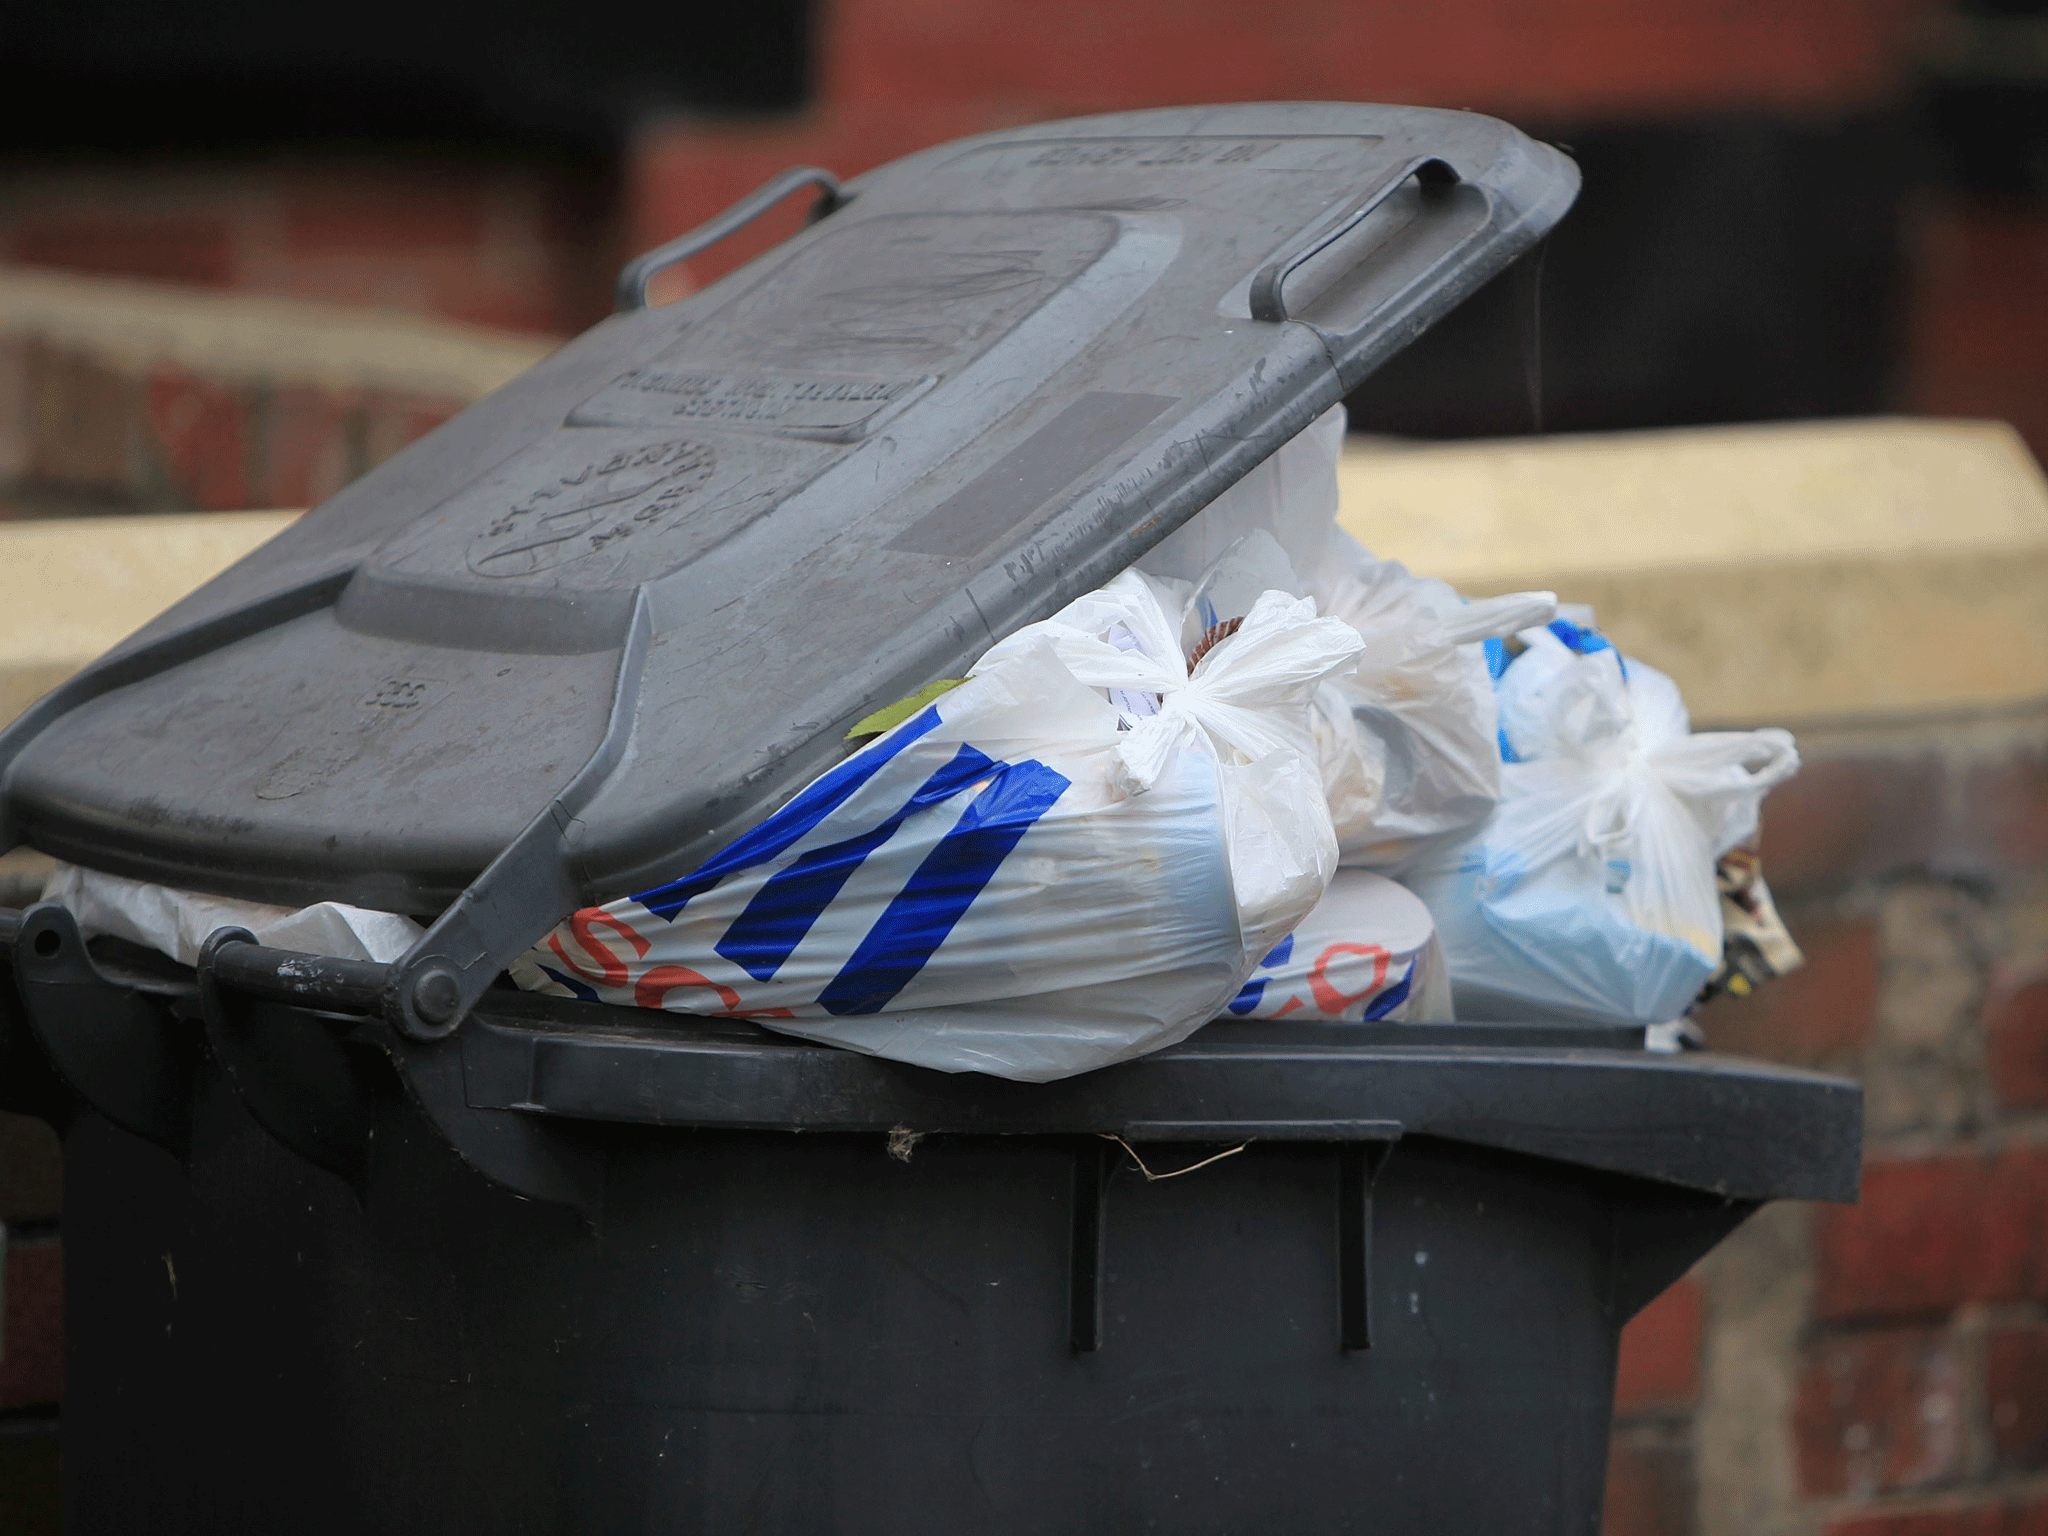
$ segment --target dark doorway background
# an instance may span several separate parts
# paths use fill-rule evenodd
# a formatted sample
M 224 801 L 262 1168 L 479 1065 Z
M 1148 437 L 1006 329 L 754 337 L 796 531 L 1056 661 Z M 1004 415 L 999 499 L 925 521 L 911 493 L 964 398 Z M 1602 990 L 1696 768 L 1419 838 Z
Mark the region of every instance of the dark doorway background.
M 1903 339 L 1901 209 L 1922 158 L 1911 119 L 1889 115 L 1815 124 L 1750 115 L 1671 123 L 1616 123 L 1535 130 L 1572 152 L 1584 176 L 1579 202 L 1543 247 L 1453 313 L 1351 397 L 1353 426 L 1360 430 L 1437 437 L 1590 430 L 1859 414 L 1883 409 Z
M 18 153 L 190 153 L 340 146 L 615 152 L 632 125 L 651 113 L 685 111 L 733 115 L 785 112 L 800 106 L 806 94 L 812 7 L 808 0 L 748 0 L 744 5 L 690 0 L 606 0 L 574 6 L 555 0 L 362 0 L 342 8 L 287 5 L 270 0 L 16 0 L 0 10 L 0 58 L 6 61 L 6 90 L 0 93 L 0 141 Z

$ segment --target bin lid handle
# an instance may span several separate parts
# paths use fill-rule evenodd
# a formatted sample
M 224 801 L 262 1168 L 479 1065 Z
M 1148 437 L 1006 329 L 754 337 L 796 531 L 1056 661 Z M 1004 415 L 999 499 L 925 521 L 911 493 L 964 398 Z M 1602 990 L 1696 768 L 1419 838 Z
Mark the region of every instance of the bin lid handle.
M 821 189 L 810 213 L 813 221 L 840 210 L 852 199 L 832 173 L 818 167 L 800 166 L 786 170 L 715 217 L 684 234 L 632 259 L 621 270 L 615 285 L 616 309 L 622 313 L 646 308 L 648 284 L 657 273 L 702 252 L 753 221 L 795 191 L 811 185 Z
M 1437 155 L 1414 156 L 1318 224 L 1311 225 L 1283 247 L 1253 276 L 1248 293 L 1250 314 L 1254 320 L 1277 323 L 1290 319 L 1284 301 L 1283 284 L 1294 271 L 1360 224 L 1412 177 L 1429 186 L 1456 183 L 1462 179 L 1450 163 Z

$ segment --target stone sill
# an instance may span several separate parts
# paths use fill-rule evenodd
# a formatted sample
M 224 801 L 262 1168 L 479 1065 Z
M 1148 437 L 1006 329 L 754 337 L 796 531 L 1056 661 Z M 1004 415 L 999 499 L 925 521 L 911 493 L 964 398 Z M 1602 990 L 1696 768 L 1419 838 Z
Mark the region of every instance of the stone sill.
M 1354 444 L 1340 468 L 1344 525 L 1377 552 L 1479 594 L 1543 586 L 1592 607 L 1623 649 L 1674 675 L 1701 727 L 1766 723 L 1851 727 L 2024 706 L 2048 699 L 2048 484 L 2013 431 L 2000 423 L 1885 420 L 1703 429 L 1430 446 Z M 11 718 L 42 692 L 285 526 L 292 512 L 250 512 L 52 519 L 0 525 L 0 721 Z
M 1370 442 L 1352 445 L 1340 470 L 1344 526 L 1376 552 L 1477 594 L 1550 587 L 1566 601 L 1589 603 L 1621 647 L 1676 678 L 1700 727 L 1869 721 L 2048 700 L 2048 484 L 2016 433 L 2002 422 L 1873 419 L 1416 446 Z

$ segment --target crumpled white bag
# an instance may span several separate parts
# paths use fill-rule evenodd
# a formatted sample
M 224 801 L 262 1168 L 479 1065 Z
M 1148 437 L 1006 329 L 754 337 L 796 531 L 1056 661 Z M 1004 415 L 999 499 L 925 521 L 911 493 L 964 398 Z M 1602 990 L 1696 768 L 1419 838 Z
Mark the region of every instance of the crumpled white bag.
M 511 970 L 530 989 L 651 1008 L 748 1017 L 784 1032 L 935 1068 L 1047 1081 L 1170 1045 L 1222 1011 L 1256 963 L 1315 906 L 1334 870 L 1335 848 L 1319 781 L 1307 708 L 1319 682 L 1358 653 L 1357 633 L 1283 592 L 1260 595 L 1238 632 L 1189 669 L 1178 644 L 1185 589 L 1131 572 L 987 652 L 966 681 L 810 784 L 779 811 L 682 880 L 572 915 Z
M 205 895 L 60 863 L 45 885 L 43 899 L 65 905 L 86 937 L 112 936 L 158 951 L 183 964 L 195 965 L 203 942 L 217 929 L 236 926 L 249 930 L 262 945 L 328 957 L 389 963 L 402 957 L 425 932 L 420 925 L 402 915 L 326 901 L 298 909 Z
M 1339 1022 L 1450 1022 L 1454 1018 L 1448 973 L 1430 913 L 1422 901 L 1396 882 L 1366 870 L 1339 868 L 1322 900 L 1261 962 L 1227 1008 L 1228 1016 Z
M 1557 609 L 1554 593 L 1526 592 L 1468 601 L 1442 581 L 1412 576 L 1400 562 L 1376 561 L 1347 534 L 1335 529 L 1322 562 L 1308 573 L 1307 584 L 1321 611 L 1356 627 L 1366 644 L 1355 666 L 1333 676 L 1319 692 L 1315 720 L 1322 772 L 1343 865 L 1395 871 L 1408 866 L 1448 837 L 1467 831 L 1490 814 L 1501 790 L 1497 706 L 1482 642 L 1550 621 Z
M 1367 642 L 1356 669 L 1333 677 L 1318 696 L 1315 723 L 1321 771 L 1344 865 L 1399 872 L 1439 845 L 1469 831 L 1489 814 L 1500 792 L 1496 707 L 1482 642 L 1550 621 L 1556 609 L 1552 594 L 1531 592 L 1469 602 L 1444 582 L 1410 575 L 1399 563 L 1378 561 L 1335 524 L 1340 504 L 1338 470 L 1347 425 L 1341 404 L 1327 411 L 1138 562 L 1141 572 L 1182 581 L 1242 586 L 1252 576 L 1265 587 L 1315 597 L 1320 613 L 1352 624 Z M 1182 637 L 1188 647 L 1232 603 L 1204 601 L 1199 592 Z
M 1501 804 L 1476 837 L 1426 862 L 1408 881 L 1437 918 L 1460 1018 L 1493 1020 L 1560 1018 L 1659 1024 L 1683 1014 L 1720 960 L 1723 934 L 1714 870 L 1719 855 L 1755 834 L 1762 796 L 1798 770 L 1793 737 L 1781 729 L 1693 734 L 1678 690 L 1668 677 L 1592 638 L 1598 649 L 1576 651 L 1549 628 L 1521 634 L 1529 649 L 1512 661 L 1499 680 L 1501 733 L 1516 760 L 1503 764 Z

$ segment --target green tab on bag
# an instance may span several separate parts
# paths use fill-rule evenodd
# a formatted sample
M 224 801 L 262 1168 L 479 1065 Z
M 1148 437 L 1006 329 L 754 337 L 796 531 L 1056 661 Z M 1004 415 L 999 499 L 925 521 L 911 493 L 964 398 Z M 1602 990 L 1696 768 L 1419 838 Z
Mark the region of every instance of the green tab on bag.
M 847 739 L 883 732 L 907 719 L 928 704 L 960 685 L 966 679 L 942 679 L 930 683 L 911 696 L 870 714 L 855 724 L 847 733 Z

